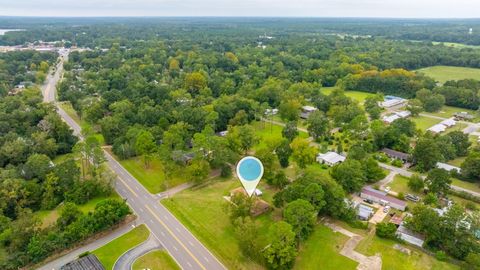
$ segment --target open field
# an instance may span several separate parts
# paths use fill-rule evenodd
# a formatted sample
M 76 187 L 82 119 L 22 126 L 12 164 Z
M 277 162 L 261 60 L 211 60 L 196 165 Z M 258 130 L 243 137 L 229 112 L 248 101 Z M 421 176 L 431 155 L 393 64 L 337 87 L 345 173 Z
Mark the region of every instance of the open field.
M 432 42 L 433 45 L 438 45 L 442 44 L 446 47 L 461 49 L 467 48 L 472 49 L 480 49 L 480 46 L 476 45 L 469 45 L 460 43 L 448 42 Z
M 36 212 L 35 215 L 40 219 L 42 223 L 42 227 L 46 227 L 55 223 L 60 214 L 63 205 L 59 205 L 59 206 L 52 210 L 44 210 Z M 78 205 L 79 211 L 80 209 L 83 213 L 87 213 L 94 210 L 97 203 L 104 200 L 109 199 L 120 199 L 120 197 L 114 190 L 111 196 L 105 197 L 100 197 L 94 198 L 86 203 L 82 205 Z
M 431 269 L 442 270 L 446 270 L 461 269 L 457 266 L 449 263 L 439 261 L 413 246 L 405 246 L 412 251 L 410 255 L 404 253 L 392 247 L 399 242 L 391 240 L 383 239 L 378 237 L 371 233 L 360 242 L 356 249 L 359 252 L 371 257 L 376 254 L 380 254 L 382 259 L 382 269 L 387 270 L 427 270 Z
M 418 116 L 416 117 L 409 118 L 416 124 L 416 128 L 421 130 L 424 131 L 436 124 L 440 123 L 443 120 L 431 118 L 424 116 Z
M 368 97 L 370 96 L 374 96 L 374 94 L 366 92 L 357 91 L 349 90 L 348 90 L 344 92 L 346 96 L 358 101 L 361 104 L 363 104 L 364 100 Z M 326 95 L 328 95 L 332 93 L 337 87 L 333 86 L 335 87 L 323 87 L 321 88 L 321 92 Z
M 94 128 L 88 123 L 84 120 L 80 118 L 78 114 L 69 102 L 59 102 L 59 106 L 77 123 L 81 126 L 82 130 L 91 130 L 96 133 L 94 135 L 100 143 L 102 145 L 106 144 L 105 143 L 103 136 L 103 135 L 98 132 L 95 132 Z
M 305 270 L 312 269 L 319 269 L 320 265 L 322 269 L 340 269 L 345 270 L 352 269 L 356 269 L 358 263 L 348 258 L 343 256 L 339 253 L 345 243 L 348 239 L 348 237 L 338 232 L 334 232 L 329 228 L 323 225 L 318 225 L 313 233 L 300 247 L 294 269 Z
M 278 141 L 282 139 L 282 134 L 283 126 L 277 125 L 271 123 L 263 122 L 252 122 L 252 126 L 253 126 L 256 132 L 257 137 L 258 135 L 259 142 L 255 147 L 254 145 L 254 149 L 258 149 L 264 146 L 269 142 L 274 141 Z M 304 138 L 308 138 L 308 134 L 304 132 L 299 132 L 299 137 Z
M 230 269 L 263 269 L 263 267 L 242 255 L 238 245 L 238 241 L 235 235 L 234 228 L 225 210 L 227 203 L 223 196 L 228 195 L 229 191 L 240 186 L 239 182 L 233 179 L 224 181 L 220 179 L 215 179 L 213 184 L 197 189 L 190 189 L 180 192 L 170 199 L 162 200 L 162 203 L 213 253 Z M 273 220 L 272 217 L 274 213 L 267 213 L 255 219 L 258 223 L 260 227 L 260 234 L 266 246 L 266 233 Z M 269 190 L 261 188 L 264 193 L 263 197 L 271 197 L 272 195 L 268 195 Z
M 122 166 L 126 169 L 151 193 L 157 193 L 163 191 L 167 189 L 186 182 L 184 175 L 180 172 L 175 172 L 172 177 L 168 182 L 166 181 L 163 166 L 161 162 L 158 158 L 154 157 L 150 162 L 148 168 L 145 167 L 142 157 L 135 157 L 125 160 L 119 160 Z
M 125 252 L 139 244 L 145 241 L 148 237 L 150 232 L 145 225 L 140 225 L 129 232 L 117 238 L 103 246 L 91 252 L 96 255 L 105 268 L 107 270 L 111 270 L 113 267 L 117 259 Z
M 134 262 L 133 266 L 133 270 L 142 270 L 146 269 L 155 270 L 180 270 L 180 268 L 170 255 L 166 251 L 160 250 L 155 250 L 144 255 L 140 257 Z
M 440 117 L 447 118 L 453 117 L 455 113 L 462 112 L 467 112 L 472 115 L 477 116 L 477 119 L 474 119 L 474 122 L 477 122 L 478 116 L 477 112 L 474 110 L 467 109 L 463 108 L 448 106 L 443 106 L 442 109 L 437 112 L 430 113 L 428 112 L 422 112 L 422 114 L 426 114 Z
M 432 78 L 441 83 L 444 83 L 449 80 L 473 79 L 480 80 L 480 69 L 474 68 L 459 67 L 451 66 L 432 66 L 430 67 L 424 68 L 417 70 L 417 71 L 426 75 Z

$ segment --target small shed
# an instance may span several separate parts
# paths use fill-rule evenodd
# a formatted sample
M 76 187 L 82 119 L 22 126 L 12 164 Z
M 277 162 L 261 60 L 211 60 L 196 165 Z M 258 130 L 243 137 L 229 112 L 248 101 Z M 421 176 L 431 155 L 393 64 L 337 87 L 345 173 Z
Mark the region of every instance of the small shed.
M 301 109 L 300 117 L 303 119 L 308 119 L 309 115 L 318 109 L 312 106 L 310 106 L 306 105 L 308 106 L 303 106 Z
M 393 123 L 396 120 L 401 118 L 401 117 L 395 114 L 387 116 L 385 116 L 383 118 L 384 123 L 389 124 Z
M 367 221 L 368 220 L 372 217 L 374 213 L 374 209 L 373 208 L 363 204 L 359 204 L 358 206 L 357 213 L 357 217 L 361 220 Z
M 452 118 L 448 118 L 450 119 L 446 119 L 439 123 L 441 124 L 447 127 L 447 128 L 450 127 L 454 126 L 456 125 L 456 121 Z
M 448 127 L 442 124 L 437 124 L 427 129 L 427 131 L 429 131 L 435 134 L 438 134 L 444 132 L 446 129 Z

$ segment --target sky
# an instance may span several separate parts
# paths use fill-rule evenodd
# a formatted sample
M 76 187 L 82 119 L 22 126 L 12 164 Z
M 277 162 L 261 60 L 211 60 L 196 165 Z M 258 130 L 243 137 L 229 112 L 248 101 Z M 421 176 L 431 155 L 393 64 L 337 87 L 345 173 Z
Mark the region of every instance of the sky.
M 480 18 L 480 0 L 0 0 L 0 16 L 45 16 L 66 17 L 115 16 L 225 16 L 279 17 L 362 17 L 425 18 Z

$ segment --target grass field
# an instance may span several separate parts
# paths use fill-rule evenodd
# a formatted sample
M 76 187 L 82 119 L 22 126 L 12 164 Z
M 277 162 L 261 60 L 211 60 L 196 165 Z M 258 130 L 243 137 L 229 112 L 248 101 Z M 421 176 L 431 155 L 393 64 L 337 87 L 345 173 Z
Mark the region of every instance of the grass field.
M 334 232 L 329 228 L 323 225 L 318 225 L 315 229 L 314 233 L 302 244 L 301 244 L 294 269 L 302 270 L 317 269 L 333 269 L 331 270 L 340 269 L 345 270 L 352 269 L 356 269 L 358 263 L 350 259 L 339 254 L 340 251 L 345 243 L 349 238 L 337 232 Z
M 211 185 L 198 189 L 191 189 L 183 191 L 177 194 L 172 198 L 161 201 L 199 240 L 223 262 L 228 269 L 263 269 L 262 266 L 243 256 L 239 248 L 237 239 L 235 235 L 234 228 L 230 221 L 228 215 L 225 211 L 225 207 L 227 203 L 223 196 L 228 195 L 229 191 L 240 186 L 239 182 L 233 179 L 224 181 L 219 180 Z M 266 234 L 268 228 L 271 224 L 274 213 L 269 213 L 256 218 L 260 228 L 261 241 L 264 241 L 266 246 Z M 268 190 L 261 188 L 265 197 L 272 197 Z
M 56 208 L 52 210 L 44 210 L 36 212 L 35 213 L 36 216 L 40 219 L 42 223 L 41 227 L 43 228 L 53 224 L 54 223 L 55 223 L 60 214 L 61 208 L 62 210 L 62 205 L 61 205 Z M 120 197 L 117 193 L 113 192 L 111 196 L 105 197 L 98 197 L 93 199 L 82 205 L 78 205 L 79 211 L 80 209 L 83 213 L 87 213 L 94 210 L 97 203 L 104 200 L 109 199 L 119 199 Z
M 480 49 L 480 46 L 474 45 L 468 45 L 460 43 L 448 42 L 432 42 L 432 44 L 437 45 L 443 44 L 446 47 L 461 49 L 467 48 L 472 49 Z
M 278 141 L 282 139 L 282 134 L 283 126 L 277 125 L 271 123 L 263 122 L 253 122 L 252 125 L 256 132 L 257 137 L 258 135 L 259 142 L 255 147 L 254 145 L 254 150 L 260 148 L 264 146 L 268 143 L 272 141 Z M 307 133 L 299 131 L 299 137 L 303 138 L 307 138 L 309 137 Z
M 173 187 L 182 183 L 186 182 L 186 178 L 181 171 L 174 173 L 171 179 L 167 183 L 165 180 L 165 176 L 163 167 L 161 162 L 158 158 L 154 158 L 151 160 L 148 168 L 145 168 L 143 160 L 141 157 L 135 157 L 130 159 L 124 160 L 119 160 L 123 167 L 129 171 L 150 193 L 157 193 Z
M 455 107 L 449 106 L 444 106 L 437 112 L 430 113 L 428 112 L 422 112 L 422 114 L 425 114 L 447 118 L 453 117 L 455 113 L 462 112 L 467 112 L 475 116 L 477 115 L 476 111 L 468 109 Z
M 392 191 L 399 193 L 401 192 L 405 194 L 410 193 L 420 195 L 420 194 L 413 191 L 408 187 L 408 178 L 397 174 L 396 176 L 395 174 L 394 180 L 388 185 L 391 187 Z
M 145 225 L 141 225 L 127 233 L 117 238 L 103 246 L 91 252 L 96 255 L 105 268 L 107 270 L 112 270 L 117 259 L 125 252 L 139 244 L 145 241 L 148 237 L 150 232 Z
M 371 234 L 364 238 L 359 244 L 355 250 L 368 256 L 372 256 L 376 254 L 380 254 L 382 259 L 382 269 L 387 270 L 427 270 L 431 269 L 440 270 L 449 270 L 460 269 L 459 267 L 445 262 L 441 262 L 412 246 L 406 246 L 412 251 L 410 255 L 403 253 L 400 251 L 393 248 L 393 246 L 398 243 L 396 241 L 383 239 Z
M 430 67 L 424 68 L 417 70 L 417 71 L 426 75 L 432 78 L 441 83 L 444 83 L 449 80 L 473 79 L 480 80 L 480 69 L 474 68 L 459 67 L 451 66 L 432 66 Z
M 424 116 L 419 116 L 410 118 L 416 125 L 416 128 L 421 130 L 424 131 L 436 124 L 440 123 L 443 120 L 437 119 L 436 119 Z
M 133 270 L 142 270 L 146 269 L 155 270 L 179 270 L 181 269 L 177 264 L 167 252 L 162 250 L 157 250 L 148 253 L 140 257 L 134 262 L 133 266 Z
M 374 94 L 366 92 L 357 91 L 349 90 L 348 90 L 344 92 L 346 96 L 358 101 L 359 103 L 363 104 L 363 103 L 367 97 L 372 96 L 374 96 Z M 328 95 L 332 93 L 338 87 L 322 87 L 321 90 L 322 93 L 326 95 Z
M 103 136 L 103 135 L 93 128 L 91 124 L 88 123 L 84 120 L 80 118 L 78 114 L 69 102 L 60 102 L 59 105 L 75 122 L 79 124 L 83 131 L 84 130 L 92 130 L 94 133 L 95 131 L 94 135 L 100 143 L 102 145 L 106 144 L 105 143 Z

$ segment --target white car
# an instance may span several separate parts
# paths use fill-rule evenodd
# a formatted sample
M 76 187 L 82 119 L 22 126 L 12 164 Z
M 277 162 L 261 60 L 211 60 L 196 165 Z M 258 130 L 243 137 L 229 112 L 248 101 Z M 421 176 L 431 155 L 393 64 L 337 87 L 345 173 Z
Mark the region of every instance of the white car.
M 388 187 L 385 187 L 384 191 L 388 193 L 389 191 L 390 193 L 391 187 L 387 186 Z
M 388 213 L 390 209 L 390 205 L 389 207 L 388 205 L 384 207 L 383 211 L 384 213 Z

